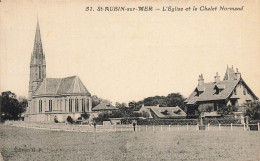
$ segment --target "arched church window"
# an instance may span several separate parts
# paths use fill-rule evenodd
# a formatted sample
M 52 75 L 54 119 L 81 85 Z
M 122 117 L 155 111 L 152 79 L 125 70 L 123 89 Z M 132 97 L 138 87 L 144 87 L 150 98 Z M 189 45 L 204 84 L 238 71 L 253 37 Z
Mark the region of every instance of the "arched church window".
M 52 111 L 52 100 L 49 100 L 49 111 Z
M 72 112 L 72 99 L 69 99 L 69 112 Z
M 82 98 L 82 112 L 85 112 L 85 100 L 86 99 Z
M 76 98 L 75 101 L 75 112 L 78 112 L 78 98 Z
M 43 78 L 42 77 L 41 72 L 41 67 L 39 67 L 39 79 Z

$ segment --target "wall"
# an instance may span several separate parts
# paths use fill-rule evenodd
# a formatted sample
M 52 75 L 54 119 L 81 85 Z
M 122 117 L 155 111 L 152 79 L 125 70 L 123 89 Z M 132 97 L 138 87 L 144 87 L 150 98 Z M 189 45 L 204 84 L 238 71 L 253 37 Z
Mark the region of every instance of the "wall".
M 232 97 L 239 98 L 237 102 L 237 105 L 240 106 L 244 104 L 248 100 L 254 101 L 254 98 L 246 88 L 243 83 L 239 83 L 236 87 L 235 90 L 236 88 L 236 96 L 234 92 L 233 93 L 231 97 L 232 99 Z M 245 89 L 245 93 L 244 95 L 244 91 Z
M 62 116 L 65 121 L 69 115 L 70 116 L 75 120 L 83 113 L 82 108 L 82 99 L 86 100 L 85 101 L 85 112 L 91 112 L 92 110 L 92 102 L 90 97 L 88 96 L 68 96 L 50 97 L 44 96 L 46 97 L 34 97 L 30 102 L 29 108 L 25 118 L 25 121 L 34 122 L 54 122 L 54 117 L 60 115 Z M 76 97 L 78 100 L 78 110 L 76 113 L 75 108 L 75 101 Z M 72 110 L 70 113 L 69 108 L 69 99 L 72 99 Z M 42 100 L 42 112 L 39 111 L 39 101 Z M 49 111 L 49 100 L 52 100 L 52 111 Z

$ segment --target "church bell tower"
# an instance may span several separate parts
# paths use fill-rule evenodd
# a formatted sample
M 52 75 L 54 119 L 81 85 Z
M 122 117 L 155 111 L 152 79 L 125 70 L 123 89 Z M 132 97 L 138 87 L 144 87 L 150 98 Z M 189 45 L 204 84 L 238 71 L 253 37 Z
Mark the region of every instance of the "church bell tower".
M 29 101 L 31 101 L 33 92 L 34 92 L 43 81 L 46 77 L 46 65 L 45 56 L 43 52 L 43 49 L 41 40 L 40 29 L 38 21 L 38 18 L 37 20 L 37 24 L 35 36 L 34 43 L 33 51 L 31 56 L 30 67 L 30 72 L 29 89 L 29 93 L 28 97 Z

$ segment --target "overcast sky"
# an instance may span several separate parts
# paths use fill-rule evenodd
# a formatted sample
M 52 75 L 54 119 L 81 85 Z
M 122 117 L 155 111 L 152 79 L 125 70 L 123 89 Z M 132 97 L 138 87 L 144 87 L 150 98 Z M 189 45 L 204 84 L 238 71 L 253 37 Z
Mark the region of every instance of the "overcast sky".
M 28 96 L 29 74 L 30 57 L 32 52 L 38 14 L 44 53 L 46 57 L 47 71 L 47 77 L 56 78 L 78 75 L 91 94 L 116 102 L 128 102 L 133 100 L 138 101 L 149 96 L 166 95 L 177 91 L 187 97 L 194 90 L 198 82 L 198 76 L 202 73 L 206 82 L 212 82 L 217 71 L 223 80 L 223 78 L 227 65 L 236 67 L 242 73 L 242 77 L 258 97 L 260 96 L 260 3 L 252 0 L 240 4 L 229 1 L 225 4 L 194 3 L 194 1 L 156 2 L 143 3 L 139 2 L 126 4 L 119 0 L 116 5 L 110 2 L 74 1 L 63 2 L 59 1 L 54 2 L 50 1 L 41 2 L 33 1 L 11 1 L 3 0 L 0 4 L 0 87 L 1 91 L 10 90 L 20 96 Z M 159 8 L 169 5 L 183 7 L 207 5 L 220 6 L 244 6 L 244 11 L 230 12 L 165 12 L 160 11 L 146 12 L 84 12 L 86 6 L 116 6 L 136 7 L 143 5 L 149 5 Z

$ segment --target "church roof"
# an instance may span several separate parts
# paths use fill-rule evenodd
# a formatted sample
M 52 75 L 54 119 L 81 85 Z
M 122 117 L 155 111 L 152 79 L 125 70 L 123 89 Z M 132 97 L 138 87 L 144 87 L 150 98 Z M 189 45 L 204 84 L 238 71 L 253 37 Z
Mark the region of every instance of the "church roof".
M 42 83 L 39 87 L 33 94 L 33 96 L 43 96 L 50 95 L 54 96 L 61 95 L 72 95 L 76 94 L 83 95 L 90 95 L 89 91 L 86 88 L 80 79 L 76 76 L 70 76 L 72 77 L 60 78 L 45 78 Z

